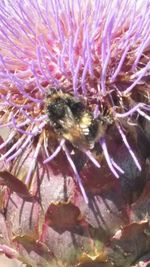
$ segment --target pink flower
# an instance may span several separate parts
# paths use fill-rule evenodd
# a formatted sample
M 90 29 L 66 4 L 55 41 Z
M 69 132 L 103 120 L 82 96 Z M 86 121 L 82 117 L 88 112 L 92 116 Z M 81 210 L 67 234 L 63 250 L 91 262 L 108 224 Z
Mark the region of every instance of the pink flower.
M 0 127 L 9 129 L 9 134 L 1 144 L 0 149 L 6 149 L 1 154 L 0 161 L 13 162 L 27 149 L 35 145 L 32 165 L 29 169 L 25 183 L 29 183 L 31 175 L 39 155 L 43 150 L 42 159 L 45 164 L 51 161 L 62 150 L 64 151 L 86 201 L 88 200 L 77 169 L 64 139 L 58 140 L 59 144 L 50 156 L 50 136 L 47 130 L 49 123 L 45 108 L 45 100 L 48 89 L 54 87 L 77 97 L 84 96 L 88 107 L 93 111 L 93 117 L 96 117 L 106 109 L 113 118 L 113 125 L 120 135 L 138 169 L 141 170 L 141 166 L 125 133 L 134 124 L 138 124 L 139 116 L 150 120 L 149 112 L 150 108 L 149 98 L 150 52 L 150 1 L 129 1 L 123 0 L 105 1 L 78 1 L 60 0 L 52 1 L 44 0 L 40 1 L 34 0 L 17 1 L 3 0 L 0 5 Z M 118 166 L 109 150 L 105 134 L 99 141 L 102 150 L 109 167 L 114 175 L 118 178 L 123 169 Z M 96 166 L 100 167 L 99 163 L 95 158 L 91 151 L 87 150 L 86 155 Z M 35 146 L 36 136 L 38 141 Z M 10 144 L 13 139 L 13 144 Z

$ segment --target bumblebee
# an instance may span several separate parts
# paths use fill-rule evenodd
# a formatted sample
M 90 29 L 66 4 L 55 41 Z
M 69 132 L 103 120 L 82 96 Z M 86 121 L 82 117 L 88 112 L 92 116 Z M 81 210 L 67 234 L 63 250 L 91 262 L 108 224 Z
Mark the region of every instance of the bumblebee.
M 109 116 L 100 115 L 95 120 L 92 113 L 81 98 L 76 97 L 68 93 L 64 93 L 60 90 L 51 89 L 49 93 L 46 98 L 46 112 L 47 112 L 50 124 L 55 132 L 59 137 L 67 140 L 75 147 L 82 151 L 91 149 L 90 150 L 94 148 L 95 144 L 105 133 L 108 127 L 112 122 Z

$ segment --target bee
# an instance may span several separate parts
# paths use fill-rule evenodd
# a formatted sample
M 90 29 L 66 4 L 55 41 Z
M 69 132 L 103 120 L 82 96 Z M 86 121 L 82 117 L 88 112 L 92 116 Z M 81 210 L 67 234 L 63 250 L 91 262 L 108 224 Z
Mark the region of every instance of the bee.
M 112 124 L 112 120 L 110 116 L 101 115 L 96 118 L 93 117 L 93 114 L 81 98 L 76 97 L 71 94 L 62 92 L 62 90 L 56 90 L 52 89 L 49 93 L 46 98 L 46 112 L 48 116 L 50 124 L 55 132 L 59 138 L 63 138 L 71 143 L 75 147 L 82 151 L 89 150 L 93 149 L 96 143 L 105 133 L 109 125 Z

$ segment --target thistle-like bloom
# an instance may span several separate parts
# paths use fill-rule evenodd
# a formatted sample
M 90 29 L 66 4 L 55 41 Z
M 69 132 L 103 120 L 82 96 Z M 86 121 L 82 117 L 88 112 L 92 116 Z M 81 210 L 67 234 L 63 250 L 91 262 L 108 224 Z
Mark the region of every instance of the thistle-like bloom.
M 34 146 L 34 152 L 32 165 L 29 169 L 25 182 L 28 185 L 38 157 L 42 154 L 43 163 L 47 164 L 63 150 L 74 173 L 81 190 L 86 201 L 87 197 L 75 164 L 64 140 L 59 138 L 57 147 L 51 147 L 51 135 L 48 130 L 49 123 L 45 108 L 45 100 L 47 93 L 50 88 L 60 89 L 79 98 L 82 94 L 95 118 L 106 109 L 113 119 L 113 126 L 119 134 L 125 146 L 129 152 L 138 169 L 141 170 L 140 163 L 125 133 L 136 124 L 141 117 L 150 121 L 149 111 L 150 107 L 149 97 L 150 81 L 150 1 L 148 0 L 142 2 L 121 0 L 105 1 L 90 0 L 82 1 L 63 0 L 49 1 L 26 0 L 18 1 L 3 0 L 0 5 L 0 129 L 9 129 L 9 134 L 0 145 L 1 153 L 0 160 L 6 163 L 14 161 L 26 150 Z M 114 175 L 118 178 L 123 171 L 110 153 L 105 135 L 98 141 L 109 167 Z M 96 166 L 100 166 L 91 151 L 87 150 L 86 155 Z

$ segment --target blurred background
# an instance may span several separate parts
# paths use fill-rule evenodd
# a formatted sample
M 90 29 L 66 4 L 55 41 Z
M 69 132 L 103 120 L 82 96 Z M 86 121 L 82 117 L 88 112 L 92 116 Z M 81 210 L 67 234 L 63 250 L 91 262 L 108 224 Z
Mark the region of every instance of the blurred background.
M 2 255 L 0 257 L 0 267 L 24 267 L 24 265 L 23 265 L 18 261 L 10 259 Z

